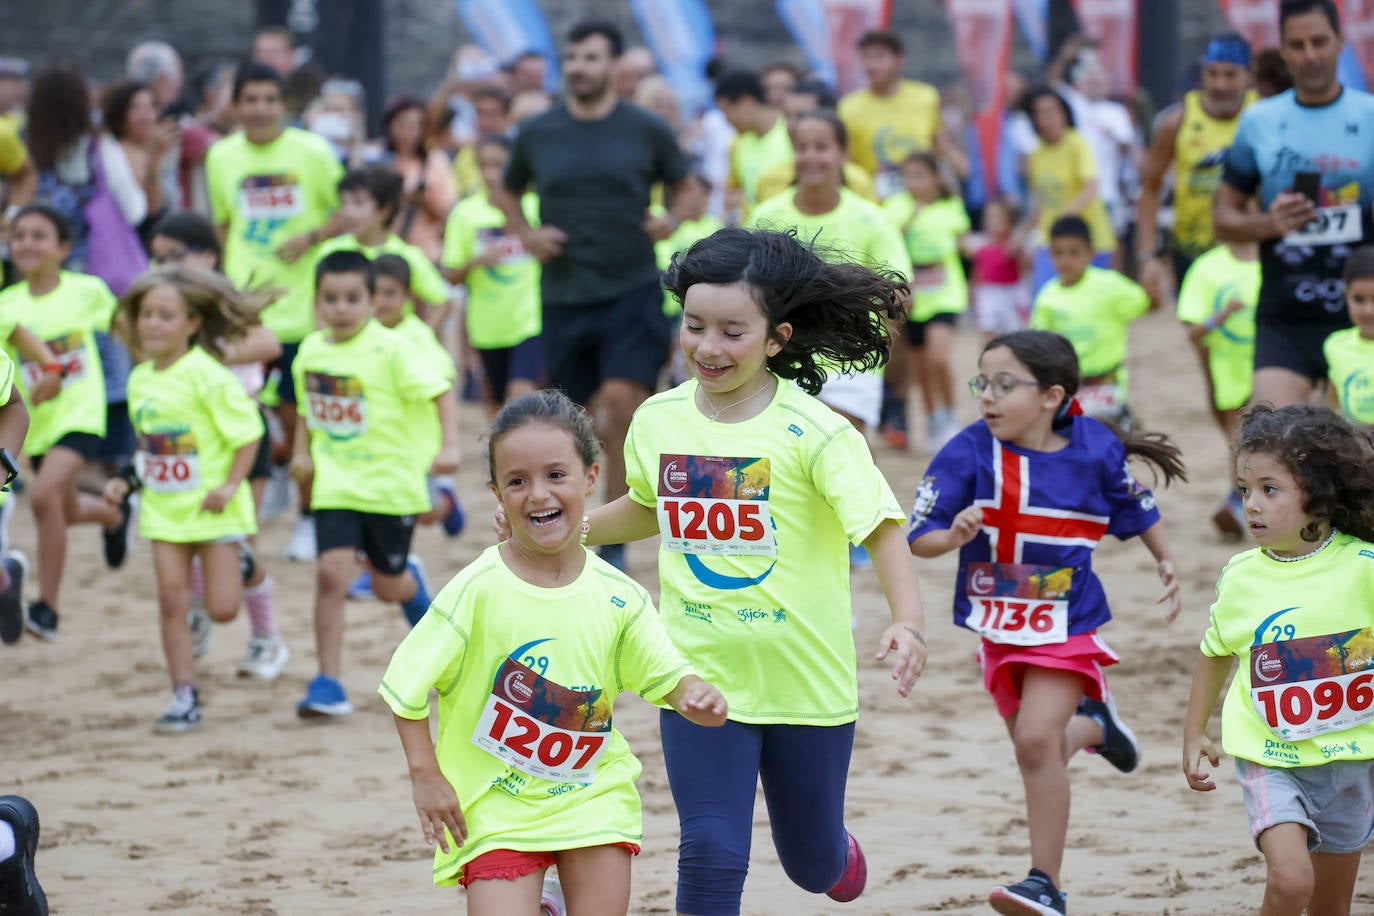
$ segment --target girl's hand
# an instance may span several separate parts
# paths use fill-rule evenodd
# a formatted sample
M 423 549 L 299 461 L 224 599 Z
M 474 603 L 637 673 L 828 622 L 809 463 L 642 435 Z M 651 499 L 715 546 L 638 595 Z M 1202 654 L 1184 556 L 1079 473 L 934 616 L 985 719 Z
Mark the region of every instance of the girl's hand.
M 1183 751 L 1182 768 L 1190 788 L 1200 792 L 1212 791 L 1217 787 L 1203 766 L 1203 758 L 1207 760 L 1212 768 L 1219 766 L 1220 758 L 1213 744 L 1205 734 L 1185 736 Z
M 981 507 L 975 506 L 969 506 L 956 515 L 950 527 L 951 549 L 961 547 L 971 541 L 981 530 L 983 519 L 983 511 Z
M 685 690 L 674 708 L 686 718 L 695 724 L 706 727 L 719 727 L 725 723 L 728 710 L 727 701 L 715 686 L 705 681 L 695 680 Z
M 116 506 L 122 505 L 130 492 L 130 484 L 122 478 L 117 477 L 106 481 L 103 490 L 103 496 L 106 501 Z
M 455 445 L 443 447 L 436 457 L 431 467 L 430 474 L 436 476 L 456 473 L 460 463 L 459 448 Z
M 1165 588 L 1156 601 L 1157 605 L 1167 603 L 1166 623 L 1172 622 L 1179 614 L 1181 610 L 1181 601 L 1180 584 L 1177 578 L 1175 567 L 1172 560 L 1163 560 L 1158 563 L 1158 574 Z
M 216 514 L 221 514 L 237 492 L 239 486 L 226 483 L 208 492 L 200 507 L 200 511 Z
M 898 691 L 900 696 L 905 697 L 909 696 L 913 686 L 923 671 L 927 658 L 927 649 L 924 638 L 915 628 L 908 624 L 894 623 L 882 635 L 879 649 L 875 657 L 877 661 L 882 661 L 895 649 L 897 653 L 897 662 L 893 669 L 892 678 L 898 681 Z
M 436 770 L 412 774 L 413 799 L 426 842 L 432 847 L 437 844 L 445 855 L 451 851 L 444 830 L 445 826 L 453 837 L 457 846 L 462 847 L 466 837 L 466 824 L 454 789 L 440 771 Z
M 44 372 L 30 391 L 31 403 L 35 406 L 57 396 L 62 390 L 63 375 L 59 372 Z
M 314 471 L 312 458 L 307 454 L 297 452 L 291 459 L 288 469 L 291 478 L 299 483 L 309 479 Z

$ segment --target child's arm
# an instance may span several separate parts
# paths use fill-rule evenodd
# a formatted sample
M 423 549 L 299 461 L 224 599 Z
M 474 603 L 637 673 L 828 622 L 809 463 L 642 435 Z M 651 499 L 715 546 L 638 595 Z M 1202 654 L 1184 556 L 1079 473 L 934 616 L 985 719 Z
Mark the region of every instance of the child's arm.
M 892 519 L 884 519 L 862 543 L 872 559 L 874 569 L 890 608 L 893 622 L 882 635 L 876 660 L 883 661 L 893 649 L 897 651 L 897 663 L 891 676 L 898 681 L 898 693 L 907 697 L 926 664 L 927 650 L 924 636 L 925 618 L 916 576 L 904 544 L 904 525 Z
M 453 389 L 449 388 L 434 399 L 440 424 L 441 434 L 441 448 L 431 468 L 431 473 L 435 475 L 456 473 L 460 463 L 460 453 L 457 426 L 458 422 L 458 405 Z
M 978 533 L 981 528 L 983 513 L 979 506 L 970 506 L 957 513 L 949 529 L 929 531 L 909 544 L 910 554 L 920 558 L 929 559 L 960 548 L 972 540 Z
M 241 339 L 225 342 L 221 349 L 223 354 L 223 362 L 227 365 L 234 365 L 272 362 L 281 355 L 282 347 L 274 333 L 264 325 L 257 325 L 249 328 L 247 332 Z
M 1212 657 L 1199 653 L 1191 688 L 1184 726 L 1182 768 L 1190 788 L 1196 791 L 1212 791 L 1217 787 L 1203 767 L 1202 760 L 1204 756 L 1213 768 L 1219 764 L 1220 756 L 1205 731 L 1206 725 L 1233 665 L 1233 658 L 1229 656 Z
M 56 396 L 61 392 L 63 376 L 62 365 L 48 345 L 37 335 L 21 325 L 16 325 L 8 340 L 25 360 L 37 363 L 43 368 L 43 375 L 30 391 L 30 397 L 33 404 L 37 405 Z
M 472 271 L 478 268 L 496 266 L 503 255 L 498 246 L 490 246 L 483 250 L 478 250 L 475 255 L 457 268 L 447 268 L 442 271 L 444 278 L 450 283 L 456 285 L 465 283 Z
M 8 398 L 0 409 L 0 446 L 9 452 L 12 457 L 17 458 L 21 452 L 29 426 L 29 414 L 16 385 L 11 385 L 8 394 Z
M 726 700 L 716 687 L 695 675 L 686 675 L 678 683 L 674 690 L 665 697 L 665 701 L 692 723 L 705 727 L 718 727 L 725 723 L 728 710 Z
M 245 444 L 237 450 L 228 475 L 224 483 L 208 492 L 200 508 L 201 512 L 221 513 L 235 495 L 252 468 L 260 442 L 254 441 Z
M 652 537 L 659 531 L 656 511 L 637 503 L 626 494 L 590 512 L 588 516 L 590 527 L 587 543 L 591 545 L 626 543 Z
M 437 336 L 448 316 L 458 308 L 459 304 L 458 296 L 453 295 L 436 304 L 428 304 L 422 315 L 422 319 L 427 326 L 434 330 Z
M 295 429 L 292 456 L 289 467 L 290 476 L 299 482 L 309 479 L 313 474 L 314 469 L 312 457 L 310 451 L 310 437 L 305 417 L 298 415 Z
M 1181 608 L 1180 584 L 1177 578 L 1175 562 L 1163 530 L 1163 521 L 1158 521 L 1139 536 L 1157 562 L 1158 575 L 1165 588 L 1156 600 L 1156 604 L 1166 604 L 1166 623 L 1171 622 L 1179 615 Z
M 446 855 L 450 850 L 444 831 L 446 826 L 460 847 L 466 839 L 466 825 L 456 793 L 440 769 L 431 737 L 428 717 L 416 720 L 408 719 L 392 714 L 407 760 L 412 785 L 414 802 L 426 842 L 432 846 L 437 844 Z

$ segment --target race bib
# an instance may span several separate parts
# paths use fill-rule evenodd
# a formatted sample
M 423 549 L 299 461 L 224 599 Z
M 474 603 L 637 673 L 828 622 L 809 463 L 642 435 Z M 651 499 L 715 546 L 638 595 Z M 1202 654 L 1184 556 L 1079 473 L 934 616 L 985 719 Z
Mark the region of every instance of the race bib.
M 239 208 L 243 217 L 249 220 L 285 220 L 301 215 L 305 210 L 303 193 L 295 175 L 287 174 L 246 176 L 240 185 Z
M 194 491 L 201 487 L 202 479 L 196 441 L 192 432 L 177 433 L 154 433 L 141 436 L 138 450 L 135 454 L 135 471 L 145 487 L 152 491 L 162 493 L 180 493 Z
M 678 455 L 661 455 L 657 507 L 660 532 L 665 549 L 681 553 L 735 556 L 776 556 L 775 531 L 769 508 L 770 467 L 768 458 L 736 458 Z
M 571 690 L 553 682 L 515 659 L 507 658 L 499 669 L 471 742 L 506 764 L 531 776 L 554 782 L 591 783 L 611 737 L 610 701 L 602 690 Z
M 900 168 L 895 166 L 882 166 L 874 178 L 874 190 L 880 200 L 884 200 L 904 191 L 904 186 L 902 181 Z
M 1346 730 L 1374 719 L 1374 635 L 1368 627 L 1337 634 L 1281 640 L 1251 647 L 1251 697 L 1255 710 L 1277 737 L 1290 742 Z
M 62 383 L 63 388 L 86 377 L 88 370 L 87 350 L 84 344 L 84 336 L 80 331 L 75 331 L 45 342 L 63 368 L 65 373 Z M 20 368 L 26 386 L 30 391 L 39 382 L 44 373 L 40 363 L 22 360 Z
M 945 268 L 941 263 L 931 265 L 920 265 L 914 266 L 911 287 L 917 292 L 936 292 L 945 286 L 947 274 Z
M 308 422 L 311 429 L 318 429 L 335 438 L 352 438 L 367 433 L 367 405 L 360 380 L 350 376 L 337 376 L 324 373 L 305 372 L 309 412 Z
M 968 564 L 967 591 L 971 607 L 966 625 L 992 642 L 1022 646 L 1031 646 L 1064 643 L 1068 635 L 1068 597 L 1071 587 L 1073 568 L 982 562 Z
M 518 236 L 507 234 L 502 228 L 484 228 L 477 231 L 477 254 L 485 254 L 495 251 L 499 257 L 498 264 L 502 266 L 529 258 Z
M 1083 385 L 1075 395 L 1085 415 L 1092 417 L 1105 416 L 1112 417 L 1118 414 L 1126 401 L 1121 386 L 1116 384 L 1104 384 L 1102 385 Z
M 1287 234 L 1283 240 L 1285 245 L 1307 247 L 1360 243 L 1363 238 L 1359 203 L 1317 208 L 1315 218 L 1301 229 Z

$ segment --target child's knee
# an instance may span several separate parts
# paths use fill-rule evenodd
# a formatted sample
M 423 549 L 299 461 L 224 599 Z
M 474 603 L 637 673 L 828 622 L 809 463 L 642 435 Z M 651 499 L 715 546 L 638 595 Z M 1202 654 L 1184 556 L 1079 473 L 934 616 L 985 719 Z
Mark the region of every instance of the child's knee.
M 398 575 L 390 575 L 378 573 L 374 568 L 372 575 L 372 590 L 375 597 L 384 602 L 403 602 L 414 596 L 416 589 L 416 584 L 408 571 L 404 571 Z
M 1023 770 L 1036 770 L 1055 762 L 1062 762 L 1064 737 L 1062 731 L 1054 734 L 1048 730 L 1018 728 L 1013 737 L 1013 742 L 1018 766 Z
M 316 589 L 321 595 L 344 594 L 350 578 L 353 572 L 354 561 L 350 550 L 329 550 L 319 556 L 316 571 Z
M 1277 902 L 1297 908 L 1292 911 L 1298 912 L 1306 906 L 1312 895 L 1315 885 L 1314 872 L 1309 858 L 1305 856 L 1289 860 L 1273 861 L 1269 863 L 1266 884 L 1266 895 Z
M 211 619 L 217 623 L 225 623 L 233 620 L 237 615 L 241 602 L 242 597 L 241 590 L 236 588 L 216 590 L 207 589 L 205 599 L 206 610 Z

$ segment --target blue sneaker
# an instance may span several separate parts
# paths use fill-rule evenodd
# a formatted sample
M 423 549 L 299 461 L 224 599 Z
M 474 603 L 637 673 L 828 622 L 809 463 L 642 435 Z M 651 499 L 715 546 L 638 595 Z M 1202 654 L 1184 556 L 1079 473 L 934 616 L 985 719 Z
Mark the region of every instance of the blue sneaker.
M 465 527 L 466 517 L 458 496 L 454 482 L 450 477 L 442 476 L 435 479 L 435 488 L 438 493 L 450 501 L 451 509 L 443 518 L 441 524 L 446 535 L 450 537 L 457 537 Z
M 417 554 L 410 554 L 407 561 L 407 570 L 412 574 L 417 586 L 415 594 L 412 598 L 401 604 L 402 612 L 412 627 L 416 625 L 425 614 L 431 601 L 431 597 L 428 588 L 423 562 Z
M 353 709 L 342 686 L 336 679 L 320 674 L 308 683 L 305 698 L 296 706 L 299 718 L 318 718 L 341 717 L 352 713 Z
M 996 887 L 989 896 L 989 902 L 996 912 L 1005 916 L 1066 916 L 1066 895 L 1060 892 L 1046 873 L 1033 867 L 1026 878 L 1016 883 Z
M 872 568 L 872 561 L 865 548 L 861 545 L 851 544 L 849 550 L 850 566 L 851 570 L 866 570 Z
M 371 574 L 368 569 L 363 569 L 348 587 L 347 592 L 347 598 L 353 600 L 369 600 L 373 598 Z

